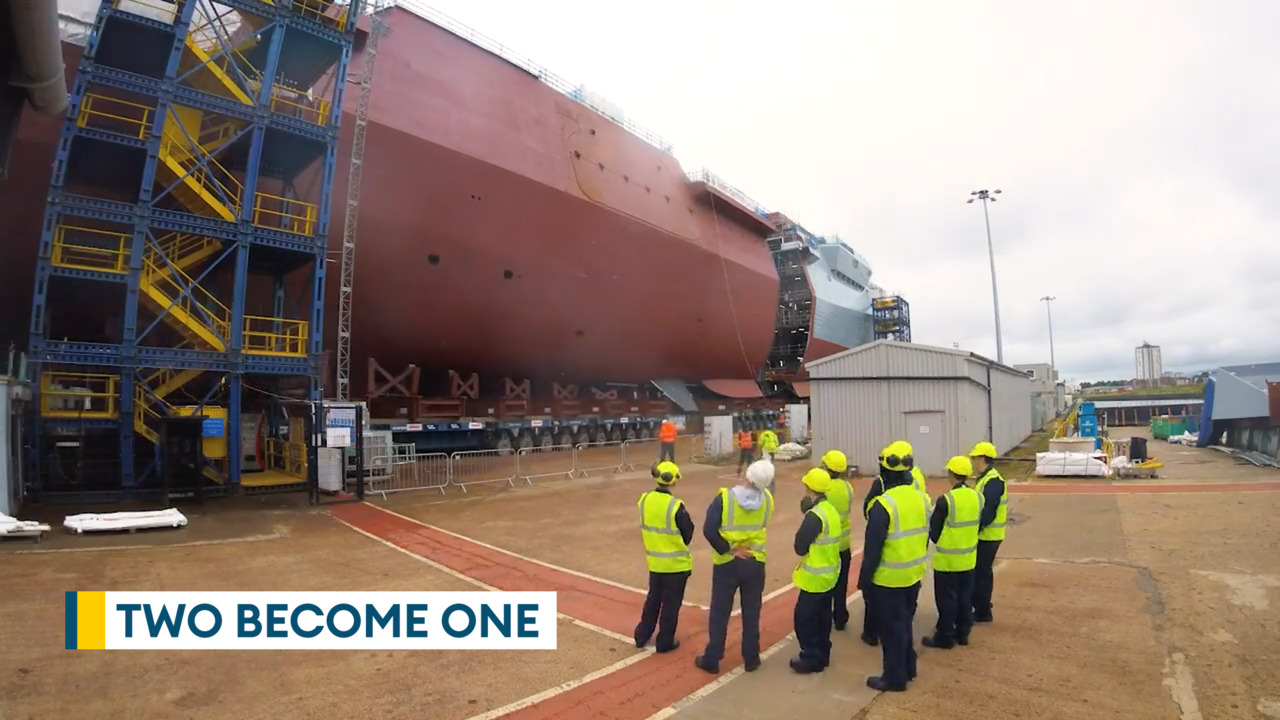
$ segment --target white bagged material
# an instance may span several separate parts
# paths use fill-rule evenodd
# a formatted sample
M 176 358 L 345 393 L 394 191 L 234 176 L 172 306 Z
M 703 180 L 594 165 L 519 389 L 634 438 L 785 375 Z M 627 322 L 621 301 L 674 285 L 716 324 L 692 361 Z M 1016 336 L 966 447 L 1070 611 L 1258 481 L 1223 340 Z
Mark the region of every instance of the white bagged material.
M 1042 476 L 1093 477 L 1106 477 L 1110 474 L 1105 455 L 1100 453 L 1042 452 L 1036 454 L 1036 474 Z
M 781 461 L 787 461 L 807 457 L 810 452 L 809 448 L 795 443 L 790 442 L 780 445 L 774 453 L 774 459 Z
M 99 531 L 111 531 L 186 526 L 187 518 L 174 507 L 163 511 L 121 512 L 100 514 L 90 513 L 67 516 L 64 520 L 64 526 L 69 530 L 76 533 Z
M 1198 440 L 1198 434 L 1194 435 L 1188 432 L 1184 432 L 1183 434 L 1169 437 L 1167 442 L 1174 444 L 1178 444 L 1190 446 L 1195 446 Z
M 23 537 L 44 533 L 51 529 L 49 525 L 33 521 L 22 521 L 0 512 L 0 537 L 4 536 Z

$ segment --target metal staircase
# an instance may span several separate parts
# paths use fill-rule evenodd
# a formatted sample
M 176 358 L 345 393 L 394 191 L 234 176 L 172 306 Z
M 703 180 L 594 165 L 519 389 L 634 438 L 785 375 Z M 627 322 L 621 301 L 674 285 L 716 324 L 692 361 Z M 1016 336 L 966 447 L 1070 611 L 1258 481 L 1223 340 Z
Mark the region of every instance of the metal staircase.
M 309 380 L 312 399 L 318 400 L 328 202 L 332 187 L 342 92 L 361 0 L 339 5 L 323 0 L 103 0 L 78 76 L 54 164 L 32 309 L 32 351 L 40 381 L 35 438 L 47 447 L 46 433 L 76 434 L 99 443 L 103 433 L 118 432 L 118 489 L 127 494 L 154 484 L 162 456 L 164 418 L 179 416 L 204 418 L 205 478 L 232 490 L 240 482 L 243 377 L 252 373 L 268 386 L 296 376 Z M 57 284 L 110 282 L 125 287 L 123 312 L 58 299 Z M 122 319 L 118 327 L 93 341 L 62 337 L 49 324 L 99 312 Z M 300 293 L 301 317 L 290 317 L 286 275 L 311 267 L 311 288 Z M 320 159 L 321 186 L 314 198 L 296 198 L 293 179 Z M 37 494 L 44 488 L 39 449 L 32 460 Z M 121 201 L 122 188 L 139 187 L 137 201 Z M 265 275 L 268 285 L 249 283 L 249 275 Z M 210 420 L 221 421 L 211 436 Z
M 779 293 L 775 324 L 775 337 L 761 379 L 767 394 L 775 394 L 785 389 L 786 384 L 800 377 L 811 329 L 813 300 L 805 263 L 807 252 L 805 241 L 798 234 L 784 230 L 766 241 L 779 276 Z

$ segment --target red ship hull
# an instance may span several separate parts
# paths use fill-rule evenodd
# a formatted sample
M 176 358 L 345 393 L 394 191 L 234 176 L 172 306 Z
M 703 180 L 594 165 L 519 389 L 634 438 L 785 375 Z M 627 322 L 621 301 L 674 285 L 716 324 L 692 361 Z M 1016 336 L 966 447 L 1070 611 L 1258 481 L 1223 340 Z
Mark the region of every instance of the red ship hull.
M 769 230 L 697 192 L 673 157 L 495 55 L 403 10 L 386 16 L 392 32 L 381 41 L 366 144 L 354 292 L 352 394 L 362 395 L 365 357 L 392 368 L 414 363 L 425 369 L 533 379 L 537 382 L 646 382 L 653 379 L 753 378 L 770 353 L 779 281 L 764 240 Z M 34 270 L 51 164 L 62 119 L 26 114 L 14 147 L 10 177 L 0 188 L 0 222 L 10 232 L 10 260 L 0 272 L 0 338 L 25 347 Z M 357 86 L 348 85 L 330 225 L 334 262 L 328 265 L 325 347 L 334 347 L 338 266 Z M 78 64 L 80 47 L 63 45 L 69 69 Z M 318 189 L 314 179 L 298 182 L 301 195 Z M 353 57 L 352 76 L 360 73 L 359 57 Z

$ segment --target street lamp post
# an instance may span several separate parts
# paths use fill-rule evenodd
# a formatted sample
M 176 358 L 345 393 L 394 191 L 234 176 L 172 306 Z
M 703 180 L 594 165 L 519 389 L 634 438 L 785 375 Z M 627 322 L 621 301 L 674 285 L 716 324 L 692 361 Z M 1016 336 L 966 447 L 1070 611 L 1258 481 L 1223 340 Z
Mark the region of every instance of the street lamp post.
M 997 201 L 996 195 L 1002 193 L 1000 189 L 989 191 L 984 189 L 971 192 L 971 196 L 966 202 L 971 204 L 976 200 L 982 200 L 988 245 L 991 273 L 996 340 L 997 361 L 1003 365 L 1003 351 L 994 255 L 987 203 Z
M 1048 317 L 1049 339 L 1051 358 L 1051 366 L 1056 372 L 1056 362 L 1054 354 L 1054 347 L 1052 321 L 1051 304 L 1056 298 L 1052 296 L 1045 296 L 1040 299 L 1046 303 L 1046 309 Z

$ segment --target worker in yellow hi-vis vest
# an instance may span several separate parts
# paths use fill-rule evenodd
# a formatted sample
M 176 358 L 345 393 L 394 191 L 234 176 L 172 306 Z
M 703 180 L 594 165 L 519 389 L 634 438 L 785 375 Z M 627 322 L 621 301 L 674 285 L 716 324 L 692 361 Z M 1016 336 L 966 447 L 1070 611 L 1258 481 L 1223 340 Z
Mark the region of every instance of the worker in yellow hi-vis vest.
M 794 626 L 800 654 L 789 662 L 791 669 L 798 673 L 822 672 L 830 664 L 832 609 L 830 594 L 838 579 L 839 569 L 840 520 L 837 511 L 824 496 L 830 485 L 830 476 L 824 468 L 812 468 L 801 478 L 807 492 L 801 504 L 805 514 L 794 540 L 794 550 L 801 560 L 793 572 L 792 582 L 799 590 L 794 613 Z
M 992 622 L 993 566 L 999 547 L 1005 536 L 1005 528 L 1007 517 L 1008 490 L 1006 481 L 993 466 L 997 453 L 995 446 L 990 442 L 978 442 L 970 454 L 977 480 L 975 489 L 983 498 L 983 509 L 980 521 L 973 597 L 974 621 L 981 623 Z
M 767 459 L 771 461 L 779 446 L 779 440 L 777 435 L 772 429 L 766 428 L 759 433 L 759 443 L 761 451 L 761 459 Z
M 874 594 L 872 605 L 877 612 L 879 637 L 883 658 L 883 674 L 867 678 L 867 686 L 877 691 L 904 691 L 916 674 L 917 657 L 913 645 L 912 625 L 927 558 L 929 520 L 925 498 L 912 487 L 911 472 L 913 457 L 901 454 L 906 442 L 898 441 L 887 446 L 880 455 L 881 475 L 885 491 L 875 498 L 868 512 L 859 588 Z
M 719 674 L 719 662 L 723 657 L 728 624 L 733 607 L 735 593 L 739 594 L 742 622 L 741 650 L 745 671 L 752 672 L 760 666 L 760 645 L 759 622 L 764 590 L 767 553 L 767 526 L 774 512 L 774 499 L 769 489 L 774 480 L 775 469 L 770 461 L 764 459 L 753 462 L 747 469 L 745 479 L 733 488 L 721 488 L 708 507 L 703 534 L 712 547 L 713 563 L 711 599 L 709 613 L 708 641 L 701 655 L 694 659 L 695 666 L 709 673 Z
M 823 454 L 820 465 L 831 476 L 831 483 L 825 495 L 840 517 L 840 572 L 835 586 L 832 591 L 832 608 L 833 628 L 838 631 L 843 631 L 849 619 L 848 602 L 848 583 L 851 561 L 851 514 L 854 497 L 853 488 L 845 478 L 848 467 L 846 454 L 838 450 L 831 450 Z
M 966 484 L 973 471 L 971 459 L 964 456 L 955 456 L 948 461 L 946 468 L 952 480 L 952 488 L 937 499 L 930 521 L 930 539 L 935 545 L 933 582 L 938 621 L 933 635 L 924 637 L 922 642 L 926 647 L 950 649 L 956 644 L 967 645 L 973 624 L 973 586 L 977 554 L 982 496 Z
M 680 478 L 680 470 L 674 462 L 663 461 L 652 468 L 657 487 L 642 494 L 637 502 L 643 543 L 649 575 L 648 591 L 642 610 L 642 616 L 634 632 L 636 647 L 644 648 L 657 629 L 655 650 L 661 654 L 680 647 L 675 634 L 686 585 L 692 569 L 692 558 L 688 547 L 694 532 L 694 525 L 682 501 L 671 494 L 671 488 Z

